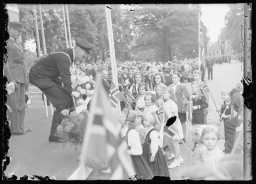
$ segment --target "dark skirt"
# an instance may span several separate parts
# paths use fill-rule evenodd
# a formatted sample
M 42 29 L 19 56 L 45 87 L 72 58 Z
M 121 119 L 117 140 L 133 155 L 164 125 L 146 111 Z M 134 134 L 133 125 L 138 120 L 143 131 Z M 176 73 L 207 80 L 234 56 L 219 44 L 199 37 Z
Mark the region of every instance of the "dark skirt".
M 158 176 L 169 177 L 169 172 L 166 159 L 161 149 L 159 149 L 155 157 L 155 160 L 152 162 L 149 161 L 149 165 L 153 172 L 154 176 Z
M 154 176 L 170 177 L 169 176 L 169 172 L 167 164 L 167 161 L 165 157 L 161 148 L 159 146 L 158 152 L 156 154 L 155 158 L 153 162 L 150 162 L 151 153 L 150 148 L 150 142 L 149 134 L 150 134 L 152 130 L 147 134 L 147 135 L 143 144 L 143 155 L 144 159 L 148 162 L 148 164 L 152 171 Z
M 231 120 L 224 120 L 224 129 L 225 143 L 224 145 L 225 149 L 225 153 L 230 153 L 232 151 L 234 144 L 236 136 L 236 127 L 237 127 L 235 122 Z
M 134 167 L 136 174 L 139 179 L 151 179 L 153 178 L 153 174 L 151 170 L 151 169 L 148 164 L 143 157 L 144 156 L 138 155 L 131 155 L 131 157 Z
M 197 110 L 194 110 L 192 114 L 192 122 L 193 126 L 195 124 L 207 124 L 207 109 L 201 109 Z
M 186 112 L 178 112 L 178 114 L 181 124 L 184 124 L 186 122 L 187 118 Z

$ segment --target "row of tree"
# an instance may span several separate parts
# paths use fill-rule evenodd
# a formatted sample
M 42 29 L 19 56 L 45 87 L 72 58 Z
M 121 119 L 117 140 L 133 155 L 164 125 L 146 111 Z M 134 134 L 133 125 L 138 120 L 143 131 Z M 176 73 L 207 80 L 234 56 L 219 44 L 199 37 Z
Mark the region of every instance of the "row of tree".
M 193 58 L 198 57 L 198 16 L 199 10 L 196 5 L 145 5 L 135 8 L 123 8 L 118 5 L 112 5 L 112 18 L 115 44 L 116 56 L 119 61 L 132 60 L 161 61 L 166 61 L 171 60 L 175 56 L 180 59 L 187 58 Z M 91 47 L 92 51 L 87 59 L 89 61 L 106 60 L 109 54 L 105 12 L 103 5 L 92 5 L 88 6 L 68 5 L 69 7 L 71 34 L 75 40 L 79 40 Z M 64 23 L 62 7 L 61 5 L 42 6 L 46 43 L 48 53 L 66 48 L 64 29 Z M 33 11 L 29 5 L 20 5 L 20 20 L 23 26 L 22 37 L 24 44 L 26 40 L 35 38 L 35 23 Z M 209 40 L 206 35 L 207 30 L 201 21 L 201 33 L 202 46 L 206 47 Z
M 228 40 L 231 45 L 232 49 L 234 53 L 242 53 L 243 49 L 243 25 L 243 16 L 244 18 L 243 5 L 241 4 L 230 4 L 229 7 L 230 9 L 225 18 L 225 27 L 223 28 L 219 37 L 219 40 L 222 41 L 222 42 Z

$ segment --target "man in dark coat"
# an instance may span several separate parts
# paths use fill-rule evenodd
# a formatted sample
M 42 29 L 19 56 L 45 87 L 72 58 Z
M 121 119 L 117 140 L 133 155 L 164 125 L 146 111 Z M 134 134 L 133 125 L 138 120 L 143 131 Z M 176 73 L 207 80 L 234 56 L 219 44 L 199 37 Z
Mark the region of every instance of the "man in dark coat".
M 25 112 L 26 104 L 25 96 L 27 91 L 28 91 L 28 80 L 26 71 L 24 63 L 23 54 L 21 48 L 18 46 L 13 38 L 9 38 L 7 45 L 7 50 L 8 62 L 6 63 L 5 64 L 3 68 L 4 74 L 7 78 L 8 82 L 7 86 L 10 86 L 12 83 L 14 87 L 14 91 L 13 91 L 7 95 L 7 104 L 8 108 L 7 115 L 10 126 L 11 134 L 14 135 L 22 135 L 28 132 L 29 130 L 30 129 L 25 130 L 24 125 Z
M 194 72 L 194 81 L 192 84 L 192 124 L 207 124 L 208 107 L 209 101 L 209 89 L 206 83 L 200 81 L 200 77 L 198 71 Z
M 75 47 L 71 49 L 68 49 L 63 52 L 52 53 L 46 56 L 39 58 L 39 59 L 30 70 L 29 75 L 29 79 L 30 83 L 38 87 L 46 96 L 55 108 L 54 114 L 53 116 L 49 139 L 50 142 L 61 142 L 64 140 L 56 135 L 56 131 L 57 127 L 61 122 L 65 115 L 72 111 L 74 106 L 72 98 L 72 89 L 71 78 L 70 67 L 74 61 L 75 57 L 79 60 L 83 59 L 85 53 L 83 48 L 80 46 L 79 47 Z
M 226 140 L 225 141 L 225 151 L 226 153 L 230 153 L 232 150 L 235 142 L 236 136 L 236 128 L 240 126 L 243 121 L 243 103 L 242 90 L 243 92 L 242 86 L 239 82 L 234 89 L 233 88 L 229 94 L 231 99 L 231 120 L 226 124 L 225 129 L 225 133 L 227 136 Z

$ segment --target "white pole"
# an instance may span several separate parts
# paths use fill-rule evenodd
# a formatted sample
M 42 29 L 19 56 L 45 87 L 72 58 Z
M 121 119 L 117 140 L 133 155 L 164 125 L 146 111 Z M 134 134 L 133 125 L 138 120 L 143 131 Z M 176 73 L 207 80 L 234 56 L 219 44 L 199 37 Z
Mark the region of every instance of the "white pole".
M 37 18 L 38 20 L 37 13 L 37 9 L 35 6 L 34 12 L 33 10 L 35 21 L 36 36 L 37 47 L 38 53 L 37 53 L 39 58 L 40 55 L 40 52 L 41 48 L 40 43 L 40 39 L 39 32 L 38 23 Z
M 201 15 L 200 10 L 200 5 L 198 5 L 198 57 L 199 71 L 201 74 L 201 50 L 200 43 L 201 45 L 200 41 L 201 43 L 200 38 L 201 31 L 200 20 L 200 15 L 201 17 L 200 13 Z
M 69 48 L 69 41 L 67 32 L 66 21 L 65 5 L 63 5 L 63 10 L 62 8 L 63 14 L 63 18 L 64 26 L 64 30 L 66 42 L 66 47 Z
M 69 14 L 69 10 L 67 5 L 64 5 L 66 10 L 66 14 L 67 24 L 68 38 L 69 42 L 69 46 L 72 47 L 72 41 L 71 34 L 70 25 Z
M 41 52 L 40 39 L 39 31 L 37 17 L 38 19 L 37 14 L 37 9 L 35 6 L 34 12 L 33 10 L 35 20 L 36 36 L 37 47 L 38 57 L 42 56 L 41 55 L 40 50 Z M 47 102 L 46 96 L 43 94 L 43 97 L 44 105 L 46 113 L 46 117 L 48 117 L 49 116 Z
M 111 61 L 112 75 L 112 79 L 115 86 L 118 86 L 118 81 L 117 70 L 117 66 L 115 52 L 114 44 L 113 31 L 112 25 L 111 12 L 111 7 L 109 6 L 105 6 L 106 19 L 107 23 L 108 37 L 109 43 L 110 57 Z
M 43 48 L 43 54 L 46 55 L 47 53 L 46 44 L 44 30 L 43 21 L 42 14 L 42 10 L 41 5 L 39 5 L 39 9 L 40 19 L 41 32 L 42 36 Z
M 43 44 L 43 54 L 46 55 L 47 55 L 46 43 L 45 39 L 44 28 L 43 23 L 42 12 L 42 8 L 40 4 L 39 7 L 39 11 L 40 17 L 40 21 L 41 25 L 40 23 L 41 29 L 42 38 Z M 50 104 L 51 110 L 52 116 L 54 112 L 54 110 L 52 104 Z M 47 100 L 46 96 L 44 96 L 46 100 Z
M 111 7 L 106 5 L 105 8 L 106 17 L 107 25 L 108 37 L 109 43 L 110 57 L 111 61 L 112 75 L 112 80 L 115 86 L 118 88 L 118 77 L 117 66 L 115 52 L 114 42 L 113 33 L 112 23 L 111 12 Z M 119 113 L 121 113 L 121 109 L 120 104 L 119 102 L 118 109 Z

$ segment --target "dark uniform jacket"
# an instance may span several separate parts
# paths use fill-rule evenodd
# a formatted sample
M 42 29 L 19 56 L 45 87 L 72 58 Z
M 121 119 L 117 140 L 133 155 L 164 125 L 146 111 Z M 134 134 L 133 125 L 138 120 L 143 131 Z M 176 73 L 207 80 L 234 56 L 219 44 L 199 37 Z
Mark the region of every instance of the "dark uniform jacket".
M 231 113 L 231 119 L 233 123 L 237 126 L 239 126 L 242 122 L 242 117 L 241 119 L 243 112 L 243 98 L 241 93 L 239 89 L 233 89 L 230 93 L 231 101 L 231 105 L 232 111 L 237 112 L 235 113 Z
M 3 72 L 5 77 L 6 75 L 8 82 L 12 82 L 11 81 L 15 82 L 15 92 L 9 95 L 8 94 L 7 103 L 13 110 L 16 109 L 21 110 L 25 108 L 25 92 L 28 88 L 28 80 L 25 66 L 24 64 L 22 51 L 15 42 L 11 39 L 9 41 L 8 39 L 7 49 L 8 63 L 5 63 L 3 67 Z
M 29 74 L 30 82 L 33 84 L 37 83 L 36 84 L 39 88 L 44 89 L 50 88 L 51 87 L 55 85 L 60 82 L 59 77 L 62 83 L 63 83 L 63 87 L 67 93 L 71 94 L 72 90 L 71 83 L 71 76 L 70 69 L 71 63 L 73 59 L 73 53 L 71 53 L 71 49 L 64 52 L 59 52 L 50 54 L 44 57 L 41 57 L 31 69 Z

